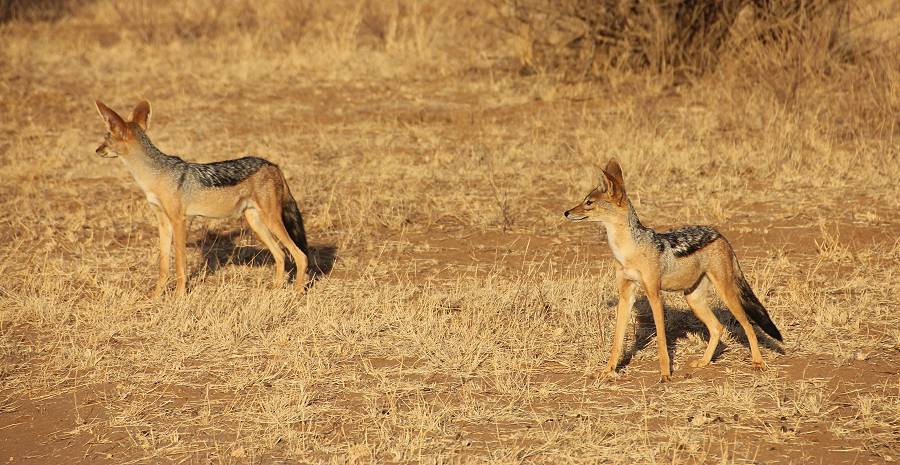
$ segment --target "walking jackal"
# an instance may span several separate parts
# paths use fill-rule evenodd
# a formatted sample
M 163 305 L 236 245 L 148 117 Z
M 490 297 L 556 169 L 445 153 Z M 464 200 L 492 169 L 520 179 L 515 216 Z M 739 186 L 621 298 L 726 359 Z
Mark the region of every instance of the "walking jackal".
M 275 260 L 275 286 L 284 283 L 285 255 L 279 246 L 279 242 L 289 251 L 297 268 L 296 288 L 303 290 L 307 275 L 307 247 L 301 214 L 279 167 L 263 158 L 249 157 L 204 164 L 187 162 L 178 157 L 167 155 L 154 146 L 147 135 L 151 111 L 149 103 L 144 100 L 136 106 L 128 122 L 104 104 L 97 100 L 96 107 L 108 130 L 105 140 L 95 151 L 99 156 L 107 158 L 120 157 L 145 195 L 157 217 L 160 239 L 159 277 L 155 293 L 158 298 L 166 289 L 172 242 L 175 246 L 176 294 L 183 295 L 186 287 L 186 218 L 197 216 L 216 218 L 235 217 L 243 214 L 253 230 L 271 252 Z
M 782 337 L 765 308 L 757 298 L 743 275 L 733 250 L 728 241 L 715 229 L 703 226 L 689 226 L 662 233 L 657 232 L 642 225 L 627 196 L 621 168 L 615 160 L 610 160 L 604 170 L 598 187 L 591 191 L 581 203 L 563 214 L 568 220 L 601 222 L 605 227 L 609 245 L 615 258 L 616 278 L 619 298 L 616 314 L 616 323 L 611 353 L 605 374 L 613 374 L 621 354 L 625 330 L 635 298 L 636 287 L 644 290 L 651 306 L 656 329 L 661 377 L 662 382 L 670 378 L 670 364 L 667 348 L 661 290 L 683 292 L 687 302 L 694 313 L 706 326 L 709 332 L 709 343 L 702 358 L 691 363 L 691 367 L 701 367 L 710 364 L 724 327 L 709 308 L 706 295 L 711 283 L 743 329 L 748 339 L 754 368 L 761 369 L 765 366 L 759 350 L 756 335 L 750 323 L 750 319 L 761 327 L 764 332 L 781 342 Z

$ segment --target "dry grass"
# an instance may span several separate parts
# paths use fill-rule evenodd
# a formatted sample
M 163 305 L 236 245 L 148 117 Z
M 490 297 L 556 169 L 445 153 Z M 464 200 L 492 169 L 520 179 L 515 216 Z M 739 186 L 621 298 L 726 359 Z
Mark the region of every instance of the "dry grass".
M 446 6 L 444 2 L 291 3 L 198 1 L 162 3 L 97 1 L 52 24 L 13 21 L 0 28 L 0 275 L 0 453 L 25 463 L 68 462 L 364 463 L 405 462 L 448 463 L 879 463 L 895 460 L 900 433 L 899 241 L 900 75 L 895 43 L 879 43 L 898 23 L 896 1 L 855 9 L 857 55 L 843 61 L 794 48 L 736 54 L 708 75 L 683 85 L 622 70 L 602 82 L 565 83 L 555 74 L 520 76 L 505 64 L 516 61 L 515 40 L 489 25 L 495 10 L 475 1 Z M 685 363 L 703 352 L 706 333 L 676 294 L 666 298 L 676 381 L 658 386 L 652 324 L 646 303 L 637 303 L 631 357 L 617 380 L 594 380 L 609 351 L 615 293 L 608 251 L 596 229 L 562 222 L 561 212 L 585 195 L 609 155 L 622 160 L 630 194 L 645 222 L 658 228 L 688 222 L 715 224 L 732 240 L 753 285 L 787 338 L 783 346 L 766 345 L 767 372 L 752 372 L 743 334 L 730 319 L 724 349 L 710 368 L 690 370 Z M 121 164 L 92 155 L 103 131 L 91 103 L 96 97 L 125 112 L 141 97 L 154 102 L 152 138 L 164 151 L 207 162 L 252 152 L 280 163 L 302 208 L 318 262 L 329 270 L 306 295 L 269 287 L 271 262 L 239 221 L 195 221 L 190 236 L 191 293 L 182 300 L 147 298 L 155 279 L 156 230 L 145 201 Z

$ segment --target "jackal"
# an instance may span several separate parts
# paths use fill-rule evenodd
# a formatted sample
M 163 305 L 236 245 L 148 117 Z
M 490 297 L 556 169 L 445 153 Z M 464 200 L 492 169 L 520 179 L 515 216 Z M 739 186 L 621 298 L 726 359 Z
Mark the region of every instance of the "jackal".
M 210 163 L 190 163 L 176 156 L 167 155 L 154 146 L 147 135 L 151 109 L 147 100 L 137 104 L 128 122 L 101 102 L 95 101 L 96 107 L 108 130 L 104 142 L 95 150 L 99 156 L 107 158 L 119 157 L 128 169 L 143 192 L 157 217 L 160 240 L 159 277 L 154 296 L 160 296 L 166 289 L 172 242 L 175 246 L 176 294 L 183 295 L 186 287 L 186 219 L 195 216 L 215 218 L 235 217 L 243 214 L 252 229 L 271 252 L 275 261 L 274 280 L 276 287 L 284 282 L 285 256 L 278 241 L 290 252 L 297 268 L 296 287 L 301 290 L 305 287 L 307 272 L 307 246 L 301 214 L 279 167 L 263 158 L 249 157 Z
M 563 213 L 568 220 L 601 222 L 606 230 L 608 242 L 615 259 L 616 279 L 619 298 L 616 314 L 616 322 L 611 354 L 605 374 L 614 374 L 621 353 L 625 330 L 635 298 L 636 287 L 644 290 L 651 306 L 656 329 L 661 377 L 661 381 L 667 381 L 671 373 L 666 340 L 661 290 L 683 292 L 687 302 L 694 313 L 706 326 L 709 332 L 709 342 L 703 357 L 691 363 L 692 368 L 709 365 L 724 328 L 707 305 L 707 294 L 711 283 L 745 332 L 750 345 L 753 368 L 761 369 L 765 366 L 758 347 L 757 337 L 747 317 L 761 327 L 763 331 L 778 341 L 782 341 L 782 336 L 744 277 L 734 252 L 728 241 L 715 229 L 704 226 L 688 226 L 666 232 L 659 233 L 642 225 L 627 196 L 621 168 L 615 160 L 610 160 L 603 171 L 599 186 L 590 192 L 580 204 Z

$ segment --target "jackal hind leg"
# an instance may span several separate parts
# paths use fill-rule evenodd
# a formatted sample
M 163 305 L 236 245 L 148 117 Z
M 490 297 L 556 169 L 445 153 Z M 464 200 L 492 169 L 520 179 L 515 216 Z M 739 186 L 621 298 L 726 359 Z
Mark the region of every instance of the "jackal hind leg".
M 720 272 L 708 274 L 718 293 L 735 318 L 741 326 L 748 340 L 750 347 L 752 363 L 753 368 L 759 370 L 764 369 L 765 365 L 758 346 L 758 342 L 756 334 L 740 300 L 734 281 L 733 270 L 730 269 Z
M 290 236 L 283 222 L 282 217 L 281 206 L 277 204 L 261 212 L 261 219 L 276 238 L 282 243 L 292 256 L 297 269 L 296 273 L 295 286 L 296 290 L 304 290 L 307 280 L 307 275 L 308 261 L 307 257 L 299 248 Z
M 685 292 L 685 298 L 689 306 L 698 319 L 705 324 L 709 333 L 709 342 L 702 358 L 690 362 L 689 366 L 694 368 L 705 367 L 710 363 L 717 347 L 724 327 L 711 310 L 708 304 L 708 292 L 709 280 L 705 276 L 691 292 Z
M 272 254 L 275 261 L 275 268 L 273 282 L 273 286 L 278 287 L 284 284 L 285 257 L 284 253 L 273 235 L 262 219 L 258 209 L 254 208 L 248 208 L 245 212 L 245 216 L 251 228 Z

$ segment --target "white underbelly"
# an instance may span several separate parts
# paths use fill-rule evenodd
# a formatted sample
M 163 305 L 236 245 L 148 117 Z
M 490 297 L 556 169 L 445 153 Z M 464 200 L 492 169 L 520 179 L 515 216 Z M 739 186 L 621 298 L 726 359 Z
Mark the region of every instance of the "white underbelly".
M 693 273 L 685 272 L 685 273 L 665 275 L 661 277 L 660 284 L 660 290 L 667 291 L 681 291 L 694 285 L 699 278 Z M 639 270 L 631 268 L 623 268 L 623 274 L 626 279 L 638 285 L 639 288 L 644 289 L 644 284 L 642 275 Z
M 702 272 L 697 268 L 685 266 L 676 271 L 667 273 L 662 276 L 661 283 L 661 289 L 668 291 L 681 291 L 692 287 L 702 278 Z

